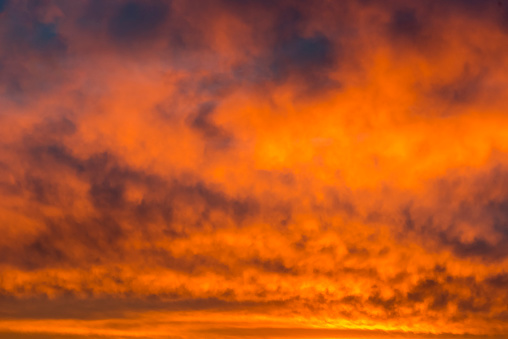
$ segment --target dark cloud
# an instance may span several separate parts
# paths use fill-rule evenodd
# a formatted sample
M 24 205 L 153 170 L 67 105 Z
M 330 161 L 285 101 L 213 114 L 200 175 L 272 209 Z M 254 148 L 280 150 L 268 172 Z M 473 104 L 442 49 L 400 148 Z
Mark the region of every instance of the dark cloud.
M 282 260 L 281 258 L 269 259 L 262 259 L 258 257 L 253 259 L 249 263 L 257 267 L 266 272 L 280 274 L 296 274 L 296 268 L 292 267 L 288 267 Z
M 389 318 L 394 317 L 398 315 L 398 307 L 400 302 L 397 295 L 389 298 L 383 298 L 379 293 L 375 293 L 369 296 L 367 302 L 375 307 L 382 309 Z
M 247 194 L 243 197 L 233 197 L 223 192 L 219 187 L 213 188 L 204 182 L 157 176 L 127 166 L 116 156 L 106 152 L 93 154 L 86 158 L 79 158 L 63 145 L 65 138 L 73 136 L 77 127 L 72 121 L 65 117 L 60 119 L 56 118 L 37 125 L 33 133 L 26 137 L 23 144 L 18 145 L 25 158 L 31 165 L 22 176 L 12 172 L 16 179 L 15 183 L 7 185 L 3 191 L 11 196 L 28 197 L 33 203 L 25 206 L 25 212 L 40 220 L 45 226 L 37 235 L 24 238 L 20 243 L 3 244 L 0 249 L 2 263 L 24 269 L 31 270 L 46 267 L 79 267 L 92 264 L 122 261 L 124 255 L 136 257 L 142 254 L 128 249 L 123 242 L 126 238 L 128 224 L 135 225 L 148 243 L 164 237 L 168 239 L 184 237 L 206 227 L 221 228 L 225 222 L 240 228 L 248 220 L 260 218 L 260 203 Z M 227 274 L 228 267 L 207 257 L 195 255 L 190 259 L 173 257 L 170 253 L 155 251 L 149 254 L 156 259 L 154 263 L 170 269 L 191 273 L 208 268 Z M 75 216 L 72 211 L 74 204 L 81 200 L 89 201 L 94 208 L 86 218 Z M 47 216 L 40 210 L 46 206 L 61 209 L 64 215 L 59 217 Z M 81 183 L 88 187 L 86 194 L 74 190 L 62 177 Z M 137 200 L 128 199 L 127 192 L 134 187 L 143 193 Z M 277 262 L 267 262 L 261 265 L 267 269 L 278 269 Z
M 229 267 L 228 265 L 213 257 L 200 254 L 194 254 L 190 253 L 183 256 L 176 256 L 166 250 L 158 249 L 153 249 L 149 250 L 144 250 L 140 253 L 155 265 L 175 271 L 195 276 L 212 272 L 219 274 L 222 276 L 230 276 L 234 274 L 234 267 Z
M 501 261 L 508 257 L 508 250 L 504 244 L 508 239 L 508 203 L 503 194 L 498 193 L 508 191 L 506 170 L 499 166 L 485 172 L 480 172 L 467 178 L 454 177 L 440 179 L 429 185 L 429 191 L 435 202 L 432 206 L 420 204 L 416 199 L 404 205 L 400 210 L 398 225 L 394 230 L 396 235 L 401 239 L 412 238 L 431 247 L 440 249 L 445 248 L 450 249 L 457 256 L 463 258 L 473 258 L 485 261 Z M 476 234 L 468 240 L 464 239 L 460 230 L 462 224 L 469 224 Z M 463 196 L 460 192 L 467 187 L 468 196 Z
M 486 105 L 496 102 L 498 96 L 502 95 L 503 89 L 499 86 L 495 86 L 488 83 L 491 71 L 487 69 L 475 69 L 470 63 L 464 65 L 463 70 L 459 76 L 449 81 L 439 83 L 434 85 L 429 95 L 434 96 L 439 100 L 445 103 L 443 115 L 452 115 L 455 109 L 469 105 L 481 104 Z
M 97 207 L 104 208 L 108 208 L 123 207 L 124 200 L 125 188 L 121 183 L 115 183 L 107 178 L 104 181 L 94 182 L 90 189 L 90 194 L 94 203 Z
M 430 307 L 431 310 L 438 311 L 445 309 L 446 309 L 450 300 L 450 296 L 449 292 L 445 291 L 434 296 L 434 299 Z
M 370 253 L 368 249 L 363 247 L 358 247 L 353 245 L 348 247 L 348 255 L 352 257 L 362 258 L 366 258 L 370 257 Z
M 328 36 L 326 31 L 316 30 L 308 30 L 311 20 L 310 12 L 305 7 L 305 3 L 300 1 L 280 2 L 250 1 L 245 2 L 235 1 L 226 1 L 226 7 L 257 29 L 252 37 L 256 43 L 264 47 L 262 51 L 247 62 L 236 67 L 234 74 L 235 79 L 242 84 L 283 85 L 289 81 L 300 86 L 302 90 L 300 94 L 311 94 L 315 95 L 323 91 L 339 88 L 341 85 L 339 81 L 331 77 L 329 73 L 335 69 L 343 58 L 344 49 L 338 36 Z M 325 5 L 319 4 L 323 11 L 327 10 Z
M 0 22 L 0 42 L 3 48 L 0 52 L 0 97 L 21 105 L 26 105 L 33 102 L 64 84 L 67 76 L 64 71 L 67 67 L 63 61 L 68 56 L 69 42 L 61 31 L 60 20 L 56 17 L 45 18 L 41 13 L 45 13 L 50 5 L 48 2 L 42 2 L 37 6 L 35 1 L 30 1 L 26 4 L 22 2 L 11 3 L 2 15 Z
M 464 299 L 460 300 L 457 304 L 459 313 L 460 312 L 467 313 L 487 313 L 491 310 L 491 306 L 489 302 L 479 302 L 474 298 L 467 298 L 469 299 Z
M 405 8 L 403 9 L 398 9 L 394 11 L 390 19 L 389 28 L 392 34 L 396 36 L 405 37 L 412 39 L 419 37 L 422 33 L 423 28 L 418 16 L 416 9 Z
M 235 83 L 233 77 L 228 74 L 224 74 L 218 73 L 219 74 L 214 74 L 208 77 L 203 77 L 198 86 L 198 91 L 202 93 L 206 93 L 219 98 L 231 92 Z M 204 105 L 215 106 L 211 103 L 209 103 Z
M 238 11 L 238 13 L 243 13 L 247 10 L 251 10 L 256 8 L 267 9 L 271 9 L 273 10 L 284 6 L 287 2 L 285 1 L 276 2 L 268 0 L 223 0 L 222 3 L 226 7 Z
M 508 256 L 508 250 L 502 244 L 494 244 L 482 238 L 476 238 L 471 241 L 464 241 L 455 236 L 450 235 L 445 232 L 439 234 L 440 242 L 444 245 L 450 247 L 457 256 L 465 258 L 469 257 L 478 258 L 487 261 L 500 261 Z
M 449 293 L 443 284 L 434 279 L 429 278 L 424 280 L 419 281 L 407 294 L 407 298 L 409 302 L 421 303 L 429 300 L 433 300 L 429 307 L 433 310 L 439 310 L 445 308 L 451 298 Z
M 436 1 L 432 1 L 429 5 L 434 8 L 436 12 L 438 11 L 443 12 L 443 10 L 452 11 L 456 13 L 459 11 L 463 14 L 464 13 L 475 16 L 492 15 L 492 10 L 496 11 L 505 4 L 506 4 L 505 0 L 452 0 L 446 2 Z M 493 17 L 489 18 L 492 19 Z
M 341 188 L 333 187 L 329 187 L 326 191 L 326 199 L 329 204 L 326 208 L 336 211 L 340 211 L 349 217 L 352 217 L 358 215 L 357 207 L 355 204 L 353 196 L 350 190 L 346 187 L 339 187 Z M 317 212 L 325 212 L 322 210 L 323 204 L 321 203 L 316 203 L 314 207 Z
M 31 54 L 36 53 L 35 55 L 40 58 L 56 57 L 54 56 L 62 57 L 65 53 L 68 47 L 67 42 L 59 30 L 59 24 L 56 18 L 49 22 L 43 19 L 40 13 L 45 11 L 48 4 L 33 5 L 37 2 L 28 2 L 34 6 L 28 6 L 25 8 L 20 4 L 7 11 L 0 25 L 4 34 L 2 38 L 2 44 L 9 47 L 12 52 L 22 52 Z M 22 57 L 27 57 L 27 54 Z
M 123 41 L 128 41 L 132 42 L 138 39 L 148 39 L 153 38 L 153 36 L 168 18 L 170 14 L 170 6 L 171 2 L 167 1 L 156 0 L 154 1 L 122 1 L 114 14 L 110 20 L 109 25 L 109 31 L 113 38 Z
M 0 0 L 0 13 L 4 12 L 8 4 L 8 0 Z
M 332 70 L 339 58 L 339 51 L 337 46 L 329 39 L 321 33 L 316 33 L 310 36 L 293 35 L 278 41 L 273 51 L 269 65 L 270 70 L 273 76 L 276 81 L 285 81 L 289 79 L 298 78 L 305 83 L 305 86 L 310 90 L 321 90 L 328 87 L 336 87 L 340 84 L 329 77 L 329 71 Z
M 61 200 L 59 188 L 56 182 L 47 180 L 39 176 L 35 176 L 27 175 L 22 182 L 24 182 L 23 189 L 30 193 L 32 199 L 42 204 L 55 205 Z
M 3 254 L 2 263 L 23 269 L 32 270 L 47 267 L 79 267 L 119 260 L 123 255 L 123 249 L 119 243 L 125 236 L 125 230 L 112 216 L 104 215 L 96 217 L 91 217 L 84 220 L 79 220 L 70 216 L 48 219 L 45 224 L 45 229 L 32 239 L 25 239 L 25 244 L 7 245 L 0 249 Z M 78 249 L 82 254 L 76 253 Z
M 238 0 L 224 0 L 220 2 L 223 7 L 249 24 L 262 30 L 255 35 L 260 34 L 259 38 L 266 38 L 278 40 L 286 39 L 298 33 L 304 27 L 308 17 L 307 10 L 300 8 L 304 2 L 300 0 L 282 1 L 256 0 L 248 0 L 244 1 Z M 264 20 L 269 21 L 266 27 Z M 217 3 L 212 2 L 216 8 Z
M 50 24 L 42 23 L 37 23 L 33 30 L 33 34 L 32 43 L 35 48 L 42 50 L 47 50 L 65 52 L 67 46 L 64 41 L 62 37 L 58 33 L 58 29 L 56 23 L 48 23 Z
M 300 34 L 306 22 L 307 18 L 302 11 L 295 7 L 287 7 L 279 10 L 275 18 L 273 25 L 273 29 L 275 33 L 275 38 L 277 43 L 279 43 L 290 40 L 294 38 Z
M 207 298 L 193 298 L 185 288 L 181 288 L 168 293 L 162 293 L 141 298 L 126 294 L 95 296 L 91 295 L 87 298 L 82 298 L 78 295 L 68 294 L 51 299 L 43 296 L 21 299 L 10 296 L 0 295 L 0 301 L 4 306 L 0 312 L 0 317 L 4 318 L 33 319 L 82 319 L 87 320 L 113 318 L 119 319 L 128 318 L 130 312 L 151 311 L 181 312 L 188 311 L 211 310 L 227 312 L 235 312 L 253 308 L 270 308 L 276 306 L 283 306 L 288 304 L 292 301 L 255 301 L 251 300 L 239 301 L 213 297 Z M 107 280 L 112 277 L 102 277 Z
M 42 168 L 44 172 L 28 177 L 27 187 L 32 187 L 42 193 L 41 181 L 38 185 L 36 179 L 45 180 L 49 183 L 54 182 L 54 176 L 60 171 L 64 171 L 89 184 L 89 197 L 97 209 L 106 211 L 113 209 L 134 211 L 138 218 L 144 215 L 155 214 L 170 215 L 174 205 L 186 205 L 194 209 L 201 209 L 200 215 L 205 217 L 210 210 L 220 210 L 241 224 L 242 220 L 257 213 L 258 209 L 256 202 L 250 198 L 238 199 L 227 196 L 219 190 L 215 190 L 200 182 L 189 183 L 181 182 L 176 179 L 167 179 L 135 170 L 121 164 L 120 159 L 109 153 L 96 153 L 85 159 L 80 159 L 75 156 L 59 142 L 74 131 L 74 124 L 66 119 L 43 126 L 38 126 L 36 132 L 25 140 L 25 144 L 29 151 L 30 159 L 34 164 L 32 172 L 37 173 Z M 133 203 L 126 200 L 125 193 L 128 186 L 141 187 L 146 194 L 141 202 Z M 200 129 L 208 126 L 203 126 L 196 122 Z M 46 135 L 48 140 L 43 140 Z
M 227 148 L 231 144 L 232 140 L 232 136 L 228 134 L 225 130 L 213 123 L 212 119 L 214 111 L 216 107 L 215 103 L 208 102 L 203 104 L 202 104 L 197 113 L 191 121 L 191 127 L 196 129 L 202 133 L 205 139 L 206 144 L 219 149 Z
M 508 273 L 501 273 L 496 275 L 488 277 L 485 282 L 497 288 L 506 288 L 504 287 L 508 286 Z

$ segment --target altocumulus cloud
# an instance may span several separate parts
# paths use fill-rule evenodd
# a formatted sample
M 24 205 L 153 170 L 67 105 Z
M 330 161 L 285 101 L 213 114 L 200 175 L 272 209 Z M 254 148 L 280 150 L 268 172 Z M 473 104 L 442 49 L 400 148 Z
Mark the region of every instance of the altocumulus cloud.
M 210 338 L 234 337 L 349 338 L 502 338 L 508 334 L 508 211 L 507 138 L 508 4 L 504 1 L 343 1 L 339 2 L 203 0 L 28 1 L 0 1 L 0 285 L 0 337 L 19 338 L 141 337 Z

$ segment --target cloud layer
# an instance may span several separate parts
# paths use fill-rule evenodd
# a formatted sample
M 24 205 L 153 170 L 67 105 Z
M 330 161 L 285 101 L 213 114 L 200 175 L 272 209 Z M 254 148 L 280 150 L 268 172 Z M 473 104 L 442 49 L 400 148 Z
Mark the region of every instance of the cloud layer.
M 508 143 L 506 111 L 508 84 L 508 3 L 501 1 L 320 1 L 207 0 L 201 1 L 11 1 L 0 2 L 0 301 L 0 337 L 125 337 L 168 338 L 232 337 L 479 338 L 500 338 L 508 334 Z

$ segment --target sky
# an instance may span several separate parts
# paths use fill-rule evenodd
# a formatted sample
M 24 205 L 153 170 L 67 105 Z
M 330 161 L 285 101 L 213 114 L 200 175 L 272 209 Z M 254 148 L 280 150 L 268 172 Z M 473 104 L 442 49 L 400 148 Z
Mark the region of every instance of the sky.
M 0 338 L 149 338 L 186 339 L 209 338 L 336 338 L 499 339 L 508 337 L 508 1 L 472 0 L 310 0 L 107 0 L 0 0 Z

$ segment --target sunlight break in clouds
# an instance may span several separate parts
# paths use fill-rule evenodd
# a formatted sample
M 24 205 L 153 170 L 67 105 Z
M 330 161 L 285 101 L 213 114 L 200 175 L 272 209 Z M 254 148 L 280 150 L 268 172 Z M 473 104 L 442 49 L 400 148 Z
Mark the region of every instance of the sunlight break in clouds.
M 389 1 L 149 0 L 0 0 L 0 338 L 458 338 L 506 338 L 508 331 L 508 2 L 501 0 Z

